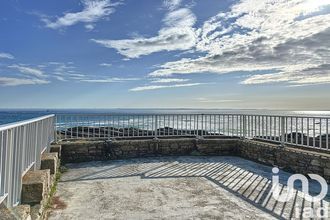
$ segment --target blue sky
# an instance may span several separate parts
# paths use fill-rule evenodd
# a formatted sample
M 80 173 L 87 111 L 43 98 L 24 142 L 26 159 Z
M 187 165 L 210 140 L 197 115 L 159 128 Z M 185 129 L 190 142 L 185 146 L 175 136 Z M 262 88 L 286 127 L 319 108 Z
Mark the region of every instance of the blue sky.
M 258 0 L 158 0 L 123 0 L 119 1 L 105 0 L 62 0 L 52 1 L 36 0 L 32 1 L 14 0 L 0 2 L 0 108 L 178 108 L 182 107 L 199 108 L 254 108 L 312 110 L 330 110 L 330 0 L 278 0 L 274 1 Z

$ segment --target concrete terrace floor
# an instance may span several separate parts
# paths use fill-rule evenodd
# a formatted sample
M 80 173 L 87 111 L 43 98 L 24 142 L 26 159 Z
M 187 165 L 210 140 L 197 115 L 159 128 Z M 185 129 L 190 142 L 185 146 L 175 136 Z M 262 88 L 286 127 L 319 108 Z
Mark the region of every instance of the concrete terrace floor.
M 237 157 L 222 156 L 218 157 L 186 156 L 185 157 L 171 157 L 149 158 L 73 164 L 68 165 L 69 171 L 64 173 L 58 185 L 58 189 L 54 199 L 54 207 L 50 214 L 49 219 L 277 219 L 302 218 L 304 214 L 295 207 L 312 207 L 316 208 L 330 204 L 325 200 L 313 204 L 303 199 L 301 191 L 295 191 L 295 198 L 286 203 L 277 202 L 271 195 L 271 167 L 262 165 Z M 284 184 L 290 173 L 280 172 L 281 180 Z M 287 187 L 282 187 L 284 193 Z

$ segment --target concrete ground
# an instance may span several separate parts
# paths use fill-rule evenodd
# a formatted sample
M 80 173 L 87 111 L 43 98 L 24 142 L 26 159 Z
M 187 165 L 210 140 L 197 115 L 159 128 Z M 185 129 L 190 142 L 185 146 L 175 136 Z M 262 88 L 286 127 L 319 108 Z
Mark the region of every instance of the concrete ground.
M 324 200 L 312 204 L 304 200 L 301 192 L 295 191 L 294 199 L 285 203 L 277 202 L 271 195 L 271 167 L 262 165 L 236 157 L 204 157 L 195 156 L 191 157 L 172 157 L 150 158 L 74 164 L 68 165 L 69 171 L 64 173 L 58 186 L 58 190 L 54 199 L 54 207 L 48 219 L 192 219 L 276 219 L 303 218 L 305 213 L 301 211 L 301 207 L 313 207 L 314 211 L 319 207 L 329 206 L 328 202 Z M 290 174 L 285 172 L 280 172 L 281 182 L 285 182 Z M 284 193 L 287 187 L 282 187 Z

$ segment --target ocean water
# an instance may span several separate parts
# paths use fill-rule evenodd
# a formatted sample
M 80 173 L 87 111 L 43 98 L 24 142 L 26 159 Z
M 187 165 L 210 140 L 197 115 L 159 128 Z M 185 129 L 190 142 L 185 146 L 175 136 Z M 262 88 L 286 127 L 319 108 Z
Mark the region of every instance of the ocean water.
M 0 110 L 0 125 L 2 125 L 19 121 L 25 120 L 50 114 L 111 114 L 115 115 L 126 114 L 177 114 L 209 114 L 216 113 L 214 114 L 229 113 L 234 114 L 271 115 L 290 115 L 294 116 L 298 115 L 307 116 L 313 116 L 330 117 L 330 111 L 298 111 L 276 110 L 268 110 L 264 109 L 260 110 L 246 109 L 191 109 L 185 108 L 187 109 L 4 109 Z

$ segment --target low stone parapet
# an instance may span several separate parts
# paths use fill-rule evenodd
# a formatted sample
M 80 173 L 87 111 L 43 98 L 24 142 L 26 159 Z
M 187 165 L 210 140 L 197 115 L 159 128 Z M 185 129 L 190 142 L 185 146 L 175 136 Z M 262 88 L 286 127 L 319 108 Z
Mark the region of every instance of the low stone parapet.
M 62 142 L 61 161 L 62 163 L 75 162 L 83 162 L 97 160 L 104 160 L 107 158 L 107 154 L 105 146 L 105 141 L 76 141 L 72 142 Z
M 200 154 L 205 155 L 213 156 L 224 155 L 230 155 L 234 156 L 238 154 L 238 149 L 239 151 L 238 144 L 238 139 L 197 139 L 196 142 L 196 149 Z
M 234 156 L 238 156 L 261 163 L 272 166 L 276 166 L 290 172 L 304 174 L 313 173 L 321 175 L 330 183 L 330 154 L 322 152 L 314 151 L 314 149 L 305 149 L 288 146 L 282 147 L 277 144 L 251 140 L 244 140 L 236 138 L 178 138 L 173 138 L 169 139 L 151 139 L 98 141 L 84 141 L 62 142 L 62 160 L 66 163 L 71 163 L 98 160 L 106 160 L 156 156 L 170 156 L 191 155 L 220 156 L 225 155 Z
M 257 141 L 245 140 L 241 140 L 239 146 L 240 146 L 239 155 L 244 158 L 268 165 L 275 166 L 292 173 L 298 173 L 306 175 L 309 174 L 316 174 L 320 175 L 324 177 L 329 184 L 330 182 L 330 155 L 329 153 L 313 151 L 313 149 L 305 149 L 290 147 L 288 146 L 284 147 L 274 144 Z
M 84 141 L 62 142 L 62 159 L 64 163 L 71 163 L 88 161 L 99 160 L 103 160 L 120 159 L 141 157 L 156 156 L 172 156 L 189 155 L 193 152 L 197 152 L 204 155 L 236 155 L 238 139 L 207 139 L 185 138 L 174 138 L 170 139 L 146 139 L 122 140 L 100 141 Z
M 50 170 L 48 169 L 46 170 L 42 170 L 30 171 L 25 174 L 22 181 L 22 185 L 21 202 L 23 204 L 28 204 L 32 205 L 42 203 L 40 202 L 45 201 L 48 196 L 48 194 L 50 187 Z
M 55 144 L 57 145 L 53 144 L 55 145 L 51 145 L 50 150 L 51 153 L 57 153 L 58 154 L 58 158 L 61 158 L 61 145 Z
M 52 152 L 54 153 L 43 153 L 41 159 L 41 170 L 49 169 L 51 175 L 55 175 L 57 171 L 59 163 L 58 154 L 57 152 Z

